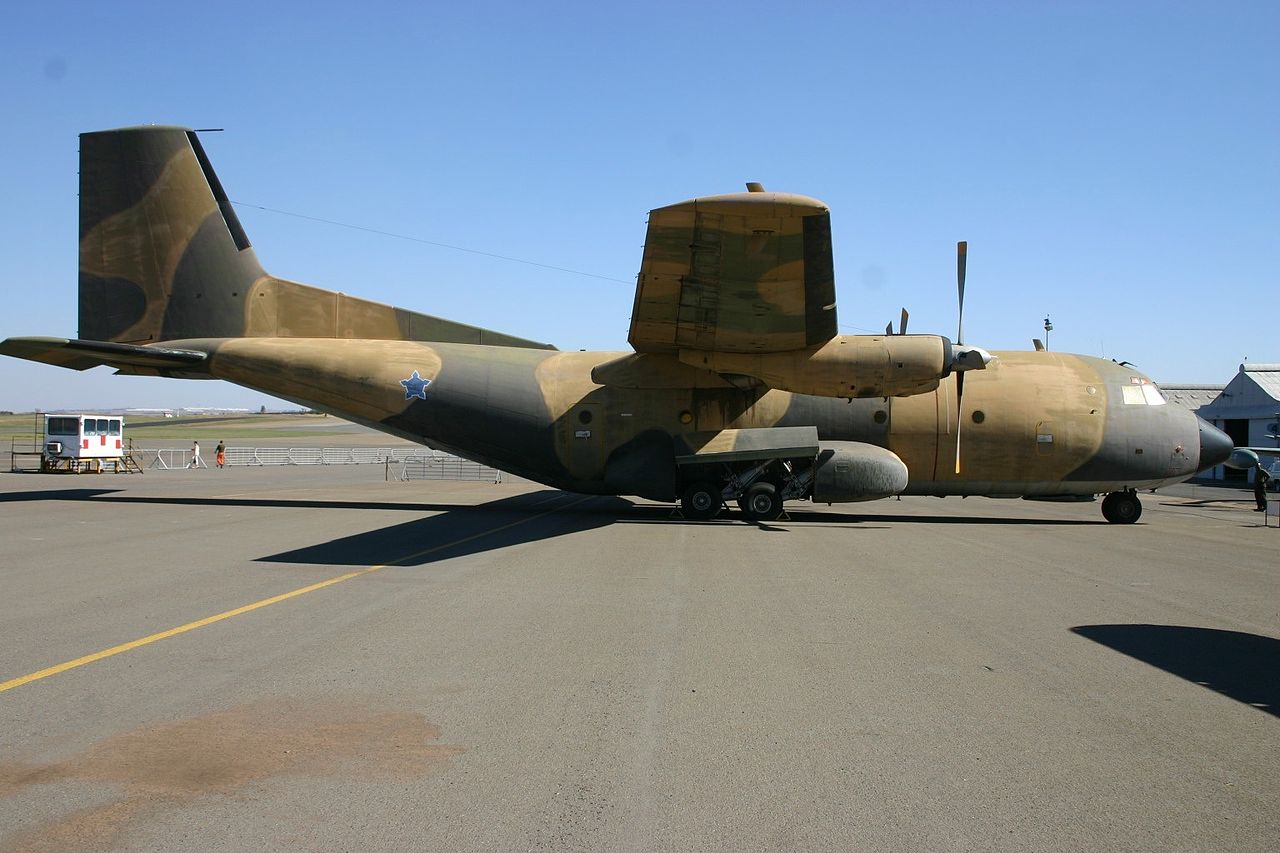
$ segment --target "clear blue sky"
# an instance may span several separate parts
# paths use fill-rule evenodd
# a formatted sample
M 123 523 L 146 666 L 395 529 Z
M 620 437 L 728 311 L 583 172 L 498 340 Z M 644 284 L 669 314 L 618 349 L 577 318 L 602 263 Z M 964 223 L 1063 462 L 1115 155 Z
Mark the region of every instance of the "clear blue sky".
M 991 348 L 1028 348 L 1048 312 L 1055 323 L 1050 348 L 1129 360 L 1159 381 L 1226 383 L 1242 360 L 1280 360 L 1280 3 L 1222 2 L 719 3 L 240 4 L 82 3 L 10 4 L 0 39 L 1 155 L 0 335 L 76 335 L 77 133 L 150 122 L 227 129 L 204 144 L 232 200 L 601 275 L 585 277 L 241 207 L 240 216 L 264 266 L 274 274 L 575 349 L 623 349 L 648 209 L 698 195 L 737 191 L 749 180 L 822 199 L 832 207 L 839 314 L 845 332 L 878 330 L 907 305 L 913 331 L 955 335 L 954 242 L 971 242 L 965 340 Z M 0 409 L 114 406 L 257 405 L 269 399 L 225 384 L 83 374 L 0 357 Z

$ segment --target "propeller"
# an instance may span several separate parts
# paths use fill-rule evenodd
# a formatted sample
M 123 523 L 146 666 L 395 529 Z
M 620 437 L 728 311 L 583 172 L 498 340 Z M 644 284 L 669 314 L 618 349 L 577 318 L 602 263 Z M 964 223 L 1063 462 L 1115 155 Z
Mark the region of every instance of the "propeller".
M 958 320 L 958 326 L 951 367 L 956 374 L 957 414 L 955 468 L 955 474 L 959 474 L 961 470 L 960 459 L 960 434 L 963 410 L 963 395 L 965 372 L 971 369 L 983 369 L 991 362 L 992 356 L 982 348 L 963 345 L 963 314 L 967 256 L 967 242 L 961 240 L 957 245 Z
M 967 261 L 967 241 L 958 241 L 957 246 L 958 317 L 958 325 L 956 341 L 956 346 L 961 348 L 963 339 L 963 315 L 964 295 Z M 959 475 L 961 470 L 960 459 L 960 437 L 963 408 L 963 390 L 965 373 L 962 369 L 956 375 L 957 402 L 956 447 L 955 450 L 955 474 Z
M 963 315 L 967 254 L 967 242 L 961 240 L 957 245 L 958 319 L 957 335 L 953 346 L 949 370 L 956 373 L 957 413 L 955 473 L 960 474 L 960 418 L 962 414 L 964 379 L 965 372 L 971 369 L 983 369 L 991 362 L 992 356 L 986 351 L 979 347 L 963 345 Z M 898 335 L 906 335 L 909 318 L 909 313 L 904 306 L 901 311 Z M 886 326 L 885 332 L 886 336 L 894 335 L 893 325 L 890 321 Z

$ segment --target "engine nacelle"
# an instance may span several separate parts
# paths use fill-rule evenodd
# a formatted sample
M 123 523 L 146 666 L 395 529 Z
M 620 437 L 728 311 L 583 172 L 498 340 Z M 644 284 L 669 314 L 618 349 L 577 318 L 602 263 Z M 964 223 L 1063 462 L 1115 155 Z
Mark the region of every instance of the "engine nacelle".
M 885 498 L 902 492 L 908 484 L 908 469 L 901 459 L 889 450 L 875 445 L 859 442 L 822 442 L 815 464 L 813 499 L 814 503 L 831 503 L 865 501 Z
M 837 336 L 819 347 L 784 352 L 752 353 L 693 350 L 680 350 L 679 355 L 681 362 L 721 373 L 753 377 L 769 387 L 801 394 L 832 397 L 863 398 L 925 393 L 938 387 L 940 380 L 955 368 L 953 346 L 947 338 L 933 335 L 903 335 L 887 336 Z

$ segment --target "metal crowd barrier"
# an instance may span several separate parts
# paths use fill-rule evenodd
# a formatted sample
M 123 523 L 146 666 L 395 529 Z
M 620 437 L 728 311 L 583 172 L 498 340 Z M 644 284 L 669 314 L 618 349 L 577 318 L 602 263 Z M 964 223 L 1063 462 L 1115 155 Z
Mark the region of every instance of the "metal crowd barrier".
M 502 482 L 502 471 L 448 454 L 438 453 L 433 455 L 420 456 L 405 459 L 397 476 L 397 480 L 465 480 Z
M 130 451 L 139 461 L 139 465 L 145 470 L 156 468 L 163 470 L 187 468 L 191 462 L 190 450 L 173 448 L 137 448 Z M 209 467 L 202 454 L 200 467 Z
M 396 480 L 468 480 L 502 482 L 502 473 L 496 469 L 428 448 L 404 448 L 354 447 L 331 448 L 227 447 L 225 451 L 225 465 L 233 466 L 384 464 L 390 474 L 394 465 Z M 133 449 L 143 469 L 181 469 L 191 465 L 191 450 L 186 448 Z M 200 467 L 207 467 L 214 462 L 213 450 L 201 448 Z

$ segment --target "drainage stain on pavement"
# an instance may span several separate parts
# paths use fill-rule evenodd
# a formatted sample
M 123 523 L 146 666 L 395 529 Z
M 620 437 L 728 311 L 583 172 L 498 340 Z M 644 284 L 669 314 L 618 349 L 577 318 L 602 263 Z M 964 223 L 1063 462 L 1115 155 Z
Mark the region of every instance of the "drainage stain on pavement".
M 149 812 L 182 806 L 203 795 L 232 795 L 245 788 L 282 775 L 353 778 L 368 781 L 408 781 L 447 767 L 453 758 L 465 751 L 462 747 L 436 744 L 439 729 L 414 712 L 371 709 L 335 702 L 272 701 L 249 704 L 185 720 L 147 726 L 113 737 L 66 761 L 45 765 L 0 762 L 0 799 L 32 794 L 36 787 L 72 782 L 112 784 L 114 795 L 108 803 L 80 810 L 0 840 L 0 850 L 81 850 L 106 848 Z

